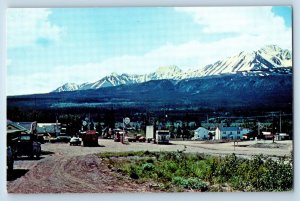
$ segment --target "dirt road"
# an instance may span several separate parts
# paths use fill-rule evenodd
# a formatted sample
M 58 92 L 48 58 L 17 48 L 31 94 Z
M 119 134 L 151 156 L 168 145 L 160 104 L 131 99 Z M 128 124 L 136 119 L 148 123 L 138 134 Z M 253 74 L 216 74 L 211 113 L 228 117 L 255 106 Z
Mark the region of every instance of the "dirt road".
M 8 181 L 7 188 L 9 193 L 83 193 L 112 192 L 147 192 L 155 190 L 150 188 L 151 184 L 144 183 L 142 184 L 138 184 L 130 179 L 109 169 L 99 158 L 94 155 L 78 156 L 71 157 L 55 154 L 53 155 L 41 160 L 23 176 L 13 181 Z
M 257 146 L 257 142 L 241 142 L 239 147 L 233 148 L 233 143 L 213 144 L 207 144 L 202 142 L 182 141 L 173 141 L 171 145 L 157 145 L 149 143 L 132 143 L 125 145 L 108 140 L 99 140 L 100 147 L 77 147 L 62 143 L 54 143 L 56 144 L 47 143 L 42 145 L 42 149 L 44 154 L 40 160 L 29 160 L 25 158 L 15 161 L 14 169 L 14 177 L 8 178 L 7 185 L 7 191 L 10 193 L 80 193 L 87 192 L 91 193 L 106 192 L 144 192 L 159 191 L 152 187 L 158 184 L 144 183 L 137 183 L 137 181 L 110 169 L 107 166 L 102 160 L 94 155 L 95 153 L 104 152 L 133 151 L 172 151 L 183 150 L 186 145 L 186 152 L 197 152 L 211 154 L 229 154 L 234 152 L 238 155 L 247 156 L 260 153 L 275 156 L 273 155 L 281 156 L 290 154 L 292 141 L 283 142 L 278 148 L 269 148 L 266 143 L 262 146 Z

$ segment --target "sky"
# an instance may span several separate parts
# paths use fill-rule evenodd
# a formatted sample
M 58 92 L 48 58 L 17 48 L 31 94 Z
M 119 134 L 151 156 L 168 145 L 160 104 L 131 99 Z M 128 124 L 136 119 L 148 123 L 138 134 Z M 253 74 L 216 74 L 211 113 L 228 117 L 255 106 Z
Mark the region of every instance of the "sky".
M 183 70 L 198 69 L 206 65 L 236 54 L 242 51 L 254 51 L 271 44 L 277 45 L 282 48 L 292 50 L 292 8 L 285 6 L 277 6 L 275 7 L 177 7 L 123 8 L 55 8 L 51 9 L 41 8 L 8 8 L 7 16 L 7 95 L 15 95 L 41 93 L 46 93 L 54 90 L 67 82 L 80 84 L 86 82 L 94 82 L 111 73 L 118 73 L 141 74 L 154 72 L 158 67 L 176 65 Z

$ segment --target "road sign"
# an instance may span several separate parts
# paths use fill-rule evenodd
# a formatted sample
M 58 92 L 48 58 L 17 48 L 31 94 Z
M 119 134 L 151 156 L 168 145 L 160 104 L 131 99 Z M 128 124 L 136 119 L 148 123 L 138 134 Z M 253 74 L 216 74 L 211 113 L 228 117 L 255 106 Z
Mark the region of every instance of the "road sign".
M 129 124 L 130 122 L 130 118 L 126 117 L 125 119 L 124 117 L 124 122 L 125 124 Z

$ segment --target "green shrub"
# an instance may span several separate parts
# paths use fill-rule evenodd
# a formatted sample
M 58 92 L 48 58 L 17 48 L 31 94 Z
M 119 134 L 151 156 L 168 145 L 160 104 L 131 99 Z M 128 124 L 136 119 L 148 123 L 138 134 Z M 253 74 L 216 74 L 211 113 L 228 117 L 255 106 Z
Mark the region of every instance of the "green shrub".
M 172 184 L 180 187 L 180 188 L 205 190 L 207 186 L 206 182 L 212 185 L 216 184 L 221 185 L 225 184 L 236 190 L 247 191 L 287 191 L 292 190 L 293 184 L 293 166 L 292 161 L 288 158 L 283 158 L 276 160 L 261 155 L 255 156 L 251 159 L 242 159 L 233 154 L 225 157 L 210 156 L 206 156 L 198 154 L 189 154 L 177 152 L 125 152 L 123 153 L 114 153 L 118 156 L 142 156 L 136 160 L 131 160 L 127 159 L 115 161 L 114 159 L 109 159 L 108 164 L 117 167 L 134 179 L 139 179 L 152 180 L 163 184 L 162 186 L 168 187 Z M 115 156 L 111 153 L 107 154 L 100 155 L 110 157 Z
M 147 171 L 151 171 L 155 170 L 155 165 L 154 167 L 153 163 L 144 163 L 142 166 L 142 170 Z
M 208 190 L 207 189 L 207 184 L 198 178 L 186 178 L 188 179 L 181 177 L 175 177 L 172 179 L 172 183 L 176 185 L 178 185 L 184 188 L 189 189 L 198 189 L 202 191 Z

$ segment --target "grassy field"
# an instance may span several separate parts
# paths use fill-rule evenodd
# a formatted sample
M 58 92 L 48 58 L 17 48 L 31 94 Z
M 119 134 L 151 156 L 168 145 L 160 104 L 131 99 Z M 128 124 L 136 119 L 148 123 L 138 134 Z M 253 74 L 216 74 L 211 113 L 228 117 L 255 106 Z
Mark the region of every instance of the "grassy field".
M 152 182 L 156 184 L 156 187 L 164 191 L 208 191 L 212 192 L 227 191 L 291 191 L 293 188 L 293 165 L 292 156 L 288 157 L 282 157 L 276 160 L 260 155 L 254 156 L 250 159 L 239 158 L 234 154 L 222 157 L 220 156 L 213 156 L 196 153 L 184 153 L 184 151 L 170 152 L 158 152 L 140 151 L 138 152 L 119 152 L 99 153 L 98 156 L 104 159 L 109 167 L 114 169 L 118 172 L 129 176 L 138 182 Z

